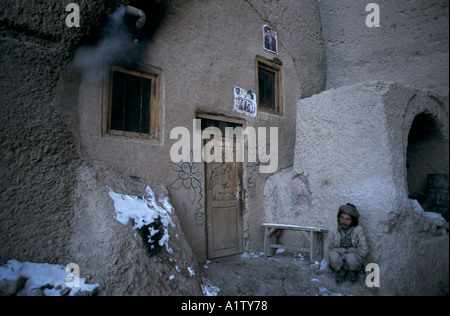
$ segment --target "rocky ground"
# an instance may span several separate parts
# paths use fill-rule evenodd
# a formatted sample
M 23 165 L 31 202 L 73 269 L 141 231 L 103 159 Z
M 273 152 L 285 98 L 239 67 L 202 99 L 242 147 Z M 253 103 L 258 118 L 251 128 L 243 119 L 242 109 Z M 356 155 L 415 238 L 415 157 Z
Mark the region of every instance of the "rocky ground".
M 234 256 L 211 260 L 200 266 L 202 278 L 208 280 L 212 285 L 220 289 L 217 296 L 370 296 L 377 295 L 376 289 L 371 289 L 365 286 L 365 275 L 361 274 L 358 284 L 352 285 L 347 281 L 339 287 L 335 284 L 334 275 L 328 270 L 318 270 L 310 267 L 310 262 L 306 257 L 290 252 L 285 252 L 272 257 L 266 257 L 261 253 L 245 254 L 241 256 Z

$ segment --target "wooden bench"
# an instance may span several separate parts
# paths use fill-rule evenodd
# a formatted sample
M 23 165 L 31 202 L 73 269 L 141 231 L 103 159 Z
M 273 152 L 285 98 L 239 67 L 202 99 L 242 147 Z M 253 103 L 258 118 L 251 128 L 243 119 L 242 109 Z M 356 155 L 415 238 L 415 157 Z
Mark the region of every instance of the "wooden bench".
M 291 225 L 268 223 L 263 223 L 261 226 L 265 229 L 264 248 L 264 256 L 274 256 L 277 249 L 284 249 L 296 251 L 300 253 L 309 253 L 311 263 L 315 263 L 316 261 L 321 262 L 323 258 L 323 234 L 328 231 L 324 228 L 305 226 Z M 304 248 L 288 246 L 278 244 L 278 239 L 285 230 L 303 231 L 309 233 L 309 240 L 310 248 Z

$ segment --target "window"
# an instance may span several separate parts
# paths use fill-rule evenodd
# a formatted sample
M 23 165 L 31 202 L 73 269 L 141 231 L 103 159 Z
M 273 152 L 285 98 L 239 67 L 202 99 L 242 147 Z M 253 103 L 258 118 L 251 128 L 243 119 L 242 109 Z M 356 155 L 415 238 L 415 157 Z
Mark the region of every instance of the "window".
M 114 66 L 111 69 L 108 105 L 106 121 L 106 132 L 111 135 L 134 137 L 153 139 L 158 138 L 158 103 L 159 75 L 157 72 L 153 73 L 133 70 L 128 70 L 122 67 Z
M 256 80 L 257 84 L 258 110 L 264 112 L 271 114 L 282 115 L 283 113 L 282 99 L 281 82 L 281 65 L 271 61 L 258 57 L 257 60 L 257 73 Z

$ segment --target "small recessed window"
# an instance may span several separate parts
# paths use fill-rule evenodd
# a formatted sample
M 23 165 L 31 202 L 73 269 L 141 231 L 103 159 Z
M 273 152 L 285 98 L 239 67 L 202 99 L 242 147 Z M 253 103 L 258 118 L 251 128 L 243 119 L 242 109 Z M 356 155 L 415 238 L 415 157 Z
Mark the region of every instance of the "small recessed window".
M 281 66 L 273 62 L 257 57 L 257 72 L 258 110 L 264 112 L 278 115 L 282 115 L 283 111 L 282 103 L 281 80 Z
M 122 136 L 146 138 L 157 138 L 158 112 L 158 82 L 159 78 L 158 74 L 126 69 L 121 67 L 114 66 L 111 68 L 110 83 L 110 87 L 106 126 L 108 134 Z

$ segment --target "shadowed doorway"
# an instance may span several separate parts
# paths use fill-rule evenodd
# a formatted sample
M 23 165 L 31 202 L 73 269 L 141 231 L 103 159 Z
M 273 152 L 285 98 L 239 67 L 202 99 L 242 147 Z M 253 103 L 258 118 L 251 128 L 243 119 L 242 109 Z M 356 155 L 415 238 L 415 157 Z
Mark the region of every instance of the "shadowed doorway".
M 421 113 L 414 120 L 408 138 L 407 161 L 407 174 L 409 197 L 417 200 L 425 211 L 440 213 L 448 222 L 449 216 L 448 210 L 449 204 L 448 177 L 448 145 L 445 141 L 435 117 L 427 113 Z

